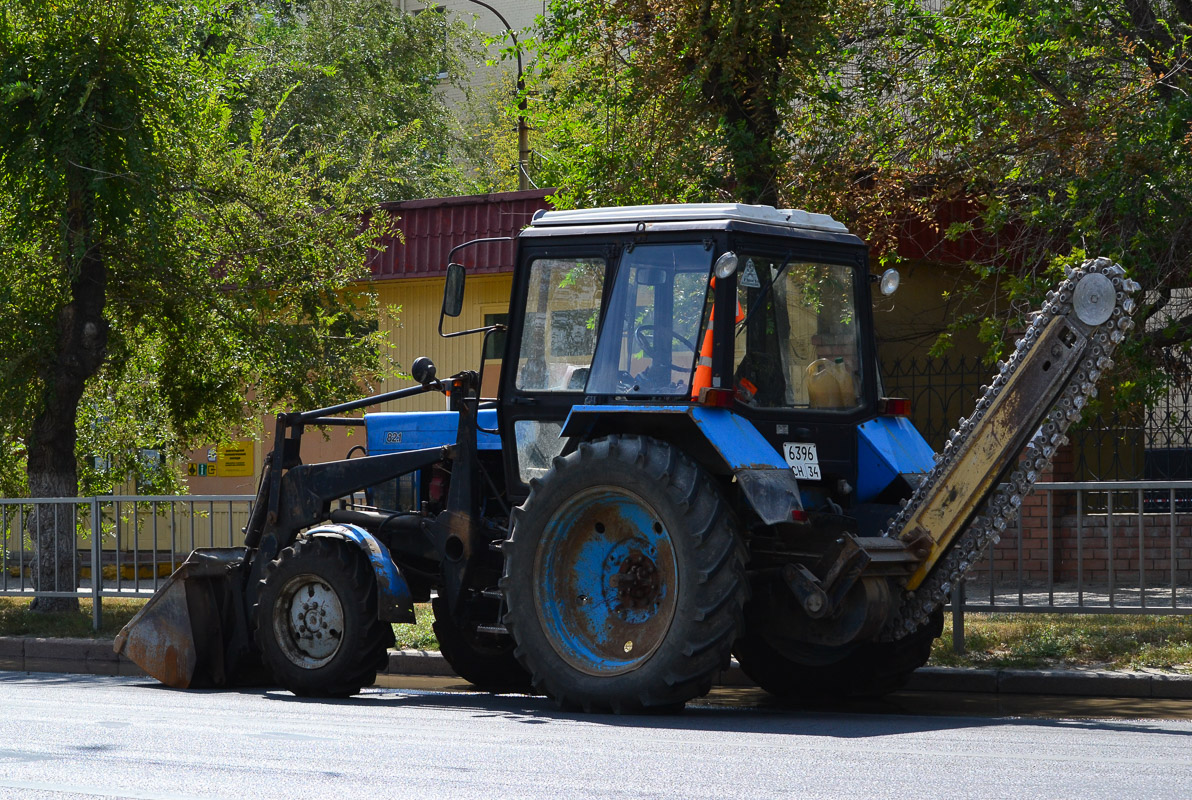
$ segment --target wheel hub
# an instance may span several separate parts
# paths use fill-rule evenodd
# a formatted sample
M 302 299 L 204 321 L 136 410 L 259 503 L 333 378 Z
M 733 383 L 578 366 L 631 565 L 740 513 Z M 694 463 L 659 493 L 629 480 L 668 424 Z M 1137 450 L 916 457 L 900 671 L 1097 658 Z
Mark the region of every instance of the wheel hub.
M 661 576 L 653 560 L 638 549 L 633 549 L 621 564 L 620 568 L 609 580 L 610 586 L 617 590 L 616 601 L 620 611 L 624 609 L 645 610 L 656 610 L 662 587 Z
M 297 575 L 283 587 L 279 602 L 275 608 L 275 624 L 282 650 L 292 662 L 305 668 L 316 668 L 330 661 L 338 651 L 343 637 L 344 613 L 340 598 L 330 586 L 314 575 Z
M 678 574 L 670 533 L 654 509 L 632 492 L 608 487 L 595 487 L 573 497 L 560 508 L 547 527 L 540 555 L 546 583 L 536 589 L 536 603 L 556 651 L 578 669 L 590 674 L 607 675 L 632 670 L 649 658 L 663 641 L 674 617 L 678 585 Z

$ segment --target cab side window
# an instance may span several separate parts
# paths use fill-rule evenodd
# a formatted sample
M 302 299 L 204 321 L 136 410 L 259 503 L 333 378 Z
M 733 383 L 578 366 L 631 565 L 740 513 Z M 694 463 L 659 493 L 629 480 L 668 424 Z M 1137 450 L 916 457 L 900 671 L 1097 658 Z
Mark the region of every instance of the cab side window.
M 582 392 L 590 370 L 595 347 L 606 262 L 599 258 L 551 259 L 540 258 L 532 261 L 528 288 L 525 323 L 519 350 L 516 383 L 517 388 L 525 391 Z
M 805 407 L 831 409 L 852 409 L 860 403 L 859 340 L 855 303 L 855 269 L 846 266 L 800 262 L 787 263 L 778 259 L 756 255 L 742 255 L 742 269 L 738 277 L 738 302 L 746 317 L 737 326 L 735 350 L 737 397 L 750 405 L 775 408 Z

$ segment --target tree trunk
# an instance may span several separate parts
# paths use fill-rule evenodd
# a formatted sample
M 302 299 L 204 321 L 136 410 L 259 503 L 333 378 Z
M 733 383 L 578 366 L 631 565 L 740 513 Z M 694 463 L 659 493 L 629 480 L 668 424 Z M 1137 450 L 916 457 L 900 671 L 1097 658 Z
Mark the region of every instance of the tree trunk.
M 743 202 L 775 206 L 779 205 L 778 176 L 778 159 L 774 144 L 780 122 L 772 100 L 746 91 L 723 107 L 722 114 L 736 134 L 730 148 L 737 195 Z
M 752 204 L 778 205 L 780 196 L 778 184 L 779 158 L 775 145 L 781 124 L 781 117 L 776 104 L 780 101 L 766 88 L 776 84 L 773 64 L 746 64 L 737 71 L 731 71 L 719 66 L 712 69 L 703 86 L 704 99 L 726 124 L 729 136 L 726 143 L 732 164 L 732 189 L 739 201 Z
M 71 277 L 71 300 L 57 311 L 56 346 L 41 368 L 42 388 L 41 409 L 33 423 L 28 442 L 27 475 L 32 497 L 77 497 L 78 483 L 76 452 L 78 407 L 87 380 L 97 372 L 106 356 L 108 324 L 103 317 L 107 277 L 105 265 L 92 236 L 94 216 L 85 190 L 72 191 L 67 216 L 65 273 Z M 76 511 L 73 505 L 44 505 L 34 510 L 30 522 L 35 555 L 33 578 L 37 591 L 73 592 L 77 589 L 76 551 Z M 36 597 L 31 607 L 39 611 L 78 610 L 78 598 Z
M 42 591 L 74 591 L 77 587 L 75 520 L 78 513 L 73 505 L 55 504 L 39 504 L 30 509 L 27 525 L 34 547 L 32 574 L 35 589 Z M 30 470 L 29 483 L 33 497 L 69 497 L 77 493 L 77 475 L 40 473 L 36 475 Z M 78 611 L 78 599 L 71 597 L 35 597 L 30 608 L 36 611 Z

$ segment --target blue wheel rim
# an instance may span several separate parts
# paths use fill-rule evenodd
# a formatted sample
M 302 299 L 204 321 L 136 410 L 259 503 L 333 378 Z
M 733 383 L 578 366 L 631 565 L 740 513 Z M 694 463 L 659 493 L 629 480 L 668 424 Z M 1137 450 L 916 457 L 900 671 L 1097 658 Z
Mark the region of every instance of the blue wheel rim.
M 678 596 L 678 574 L 671 533 L 655 510 L 637 494 L 621 488 L 600 485 L 570 497 L 557 509 L 542 533 L 536 560 L 535 602 L 546 633 L 555 651 L 571 665 L 588 674 L 601 676 L 632 671 L 648 660 L 663 642 L 673 620 Z

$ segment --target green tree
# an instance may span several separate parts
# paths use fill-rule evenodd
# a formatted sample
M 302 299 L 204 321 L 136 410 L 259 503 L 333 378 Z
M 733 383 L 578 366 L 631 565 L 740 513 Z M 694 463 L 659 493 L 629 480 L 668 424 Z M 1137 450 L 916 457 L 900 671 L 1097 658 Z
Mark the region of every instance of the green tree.
M 236 130 L 245 137 L 259 115 L 266 114 L 266 130 L 285 136 L 285 148 L 297 155 L 330 148 L 346 156 L 335 177 L 368 162 L 370 169 L 356 184 L 367 200 L 375 202 L 460 193 L 459 144 L 451 111 L 445 101 L 442 86 L 461 83 L 466 57 L 476 54 L 477 38 L 462 22 L 451 23 L 444 13 L 405 14 L 393 0 L 260 0 L 246 6 L 218 43 L 232 45 L 236 68 L 244 75 L 232 104 Z
M 501 73 L 491 85 L 470 92 L 461 105 L 459 117 L 460 129 L 460 161 L 465 167 L 464 179 L 471 192 L 482 193 L 516 191 L 519 187 L 518 163 L 519 155 L 518 116 L 517 97 L 516 78 L 510 74 Z
M 992 300 L 957 319 L 957 326 L 980 325 L 995 354 L 1003 347 L 1004 332 L 1062 276 L 1062 268 L 1092 254 L 1120 260 L 1149 292 L 1139 317 L 1167 321 L 1140 328 L 1122 362 L 1141 369 L 1137 378 L 1153 386 L 1169 379 L 1161 364 L 1192 339 L 1192 310 L 1181 297 L 1190 280 L 1192 225 L 1186 210 L 1192 202 L 1192 82 L 1188 70 L 1192 6 L 1183 0 L 992 0 L 983 4 L 950 0 L 933 10 L 911 0 L 873 3 L 865 16 L 835 17 L 833 50 L 820 53 L 821 89 L 789 117 L 791 136 L 800 141 L 785 175 L 792 198 L 835 211 L 860 224 L 883 258 L 894 258 L 897 237 L 909 219 L 935 224 L 944 205 L 970 204 L 970 215 L 944 232 L 951 238 L 970 237 L 981 243 L 968 262 L 975 278 L 967 288 Z
M 537 75 L 531 87 L 535 111 L 536 150 L 541 159 L 539 183 L 561 187 L 561 201 L 578 205 L 714 199 L 774 203 L 780 198 L 779 172 L 790 156 L 784 121 L 788 108 L 799 102 L 808 86 L 814 86 L 813 61 L 827 32 L 828 0 L 768 0 L 759 3 L 677 0 L 554 0 L 543 23 L 538 49 Z
M 0 423 L 6 455 L 25 450 L 27 490 L 33 497 L 72 497 L 78 491 L 78 430 L 126 429 L 129 439 L 163 435 L 174 448 L 225 435 L 229 424 L 287 401 L 309 406 L 359 393 L 359 380 L 379 368 L 374 298 L 352 283 L 364 275 L 364 255 L 376 229 L 361 230 L 361 190 L 377 150 L 344 148 L 316 141 L 297 152 L 286 147 L 285 133 L 270 134 L 270 113 L 255 112 L 246 131 L 238 129 L 233 104 L 244 79 L 236 52 L 210 43 L 231 36 L 229 8 L 215 2 L 9 0 L 0 10 L 0 325 L 4 372 L 0 387 Z M 73 588 L 74 520 L 43 514 L 30 532 L 36 552 L 35 586 Z M 71 607 L 75 602 L 38 598 L 38 608 Z
M 1006 333 L 1085 254 L 1116 258 L 1150 291 L 1137 316 L 1148 322 L 1127 346 L 1116 394 L 1127 403 L 1170 381 L 1192 376 L 1192 305 L 1189 301 L 1192 185 L 1192 82 L 1188 73 L 1192 6 L 1187 0 L 993 0 L 826 0 L 822 3 L 612 2 L 608 0 L 555 0 L 544 24 L 534 106 L 544 181 L 558 186 L 564 203 L 647 202 L 715 199 L 774 202 L 833 213 L 869 241 L 879 261 L 894 263 L 909 223 L 933 227 L 951 216 L 942 238 L 975 242 L 968 261 L 973 279 L 961 286 L 955 328 L 979 326 L 993 358 L 1005 347 Z

